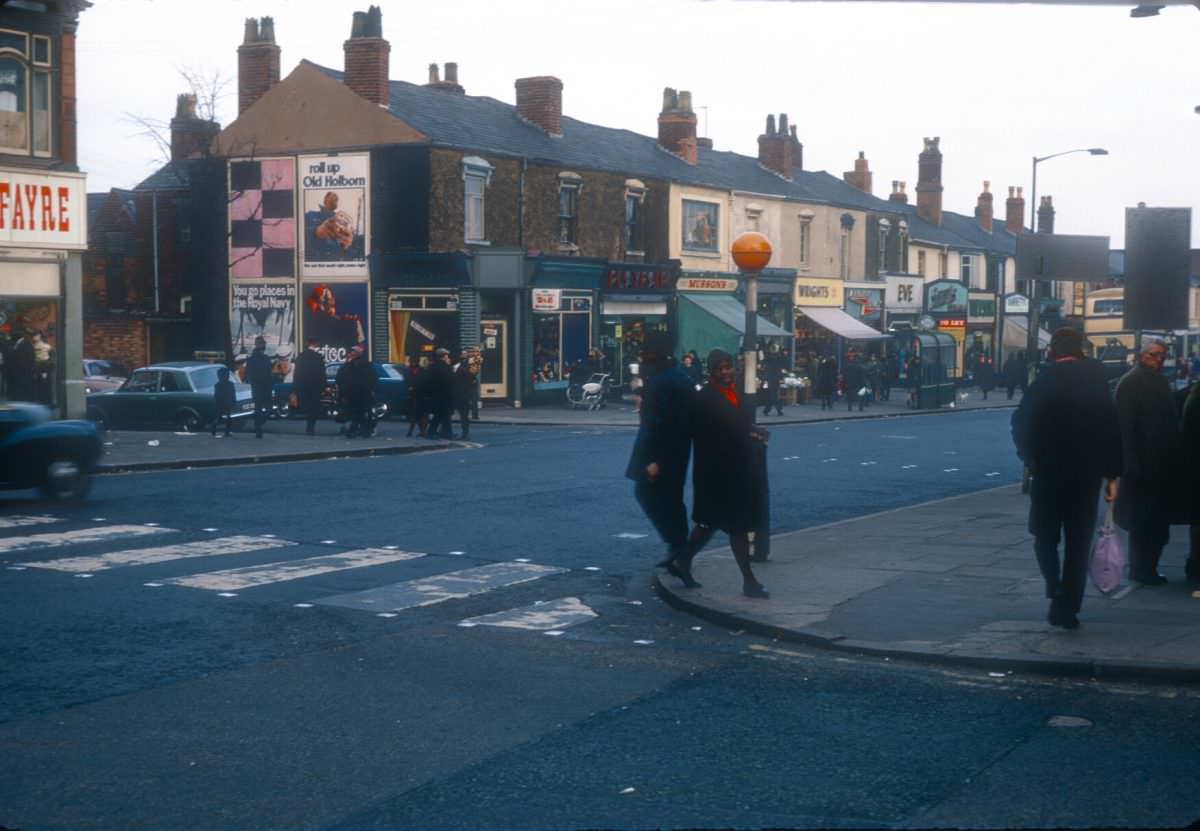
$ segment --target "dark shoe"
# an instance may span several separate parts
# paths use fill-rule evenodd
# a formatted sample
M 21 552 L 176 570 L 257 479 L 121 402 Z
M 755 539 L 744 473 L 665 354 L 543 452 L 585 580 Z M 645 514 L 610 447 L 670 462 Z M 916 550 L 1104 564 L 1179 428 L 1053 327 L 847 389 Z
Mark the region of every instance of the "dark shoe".
M 669 561 L 665 567 L 668 573 L 680 579 L 686 588 L 698 588 L 702 586 L 692 576 L 689 568 L 683 569 L 678 566 L 675 561 Z
M 749 585 L 744 585 L 743 590 L 743 595 L 749 598 L 758 599 L 769 599 L 769 593 L 762 584 L 757 582 Z
M 1061 611 L 1057 609 L 1052 605 L 1051 610 L 1048 616 L 1048 621 L 1051 625 L 1069 630 L 1074 630 L 1080 628 L 1080 623 L 1075 614 Z

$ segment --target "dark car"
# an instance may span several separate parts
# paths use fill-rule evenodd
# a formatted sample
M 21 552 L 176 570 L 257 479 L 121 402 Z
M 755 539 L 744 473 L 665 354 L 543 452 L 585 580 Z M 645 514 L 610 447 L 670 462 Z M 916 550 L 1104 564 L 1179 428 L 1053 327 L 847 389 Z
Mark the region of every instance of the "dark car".
M 135 370 L 119 389 L 87 394 L 87 417 L 102 429 L 128 427 L 173 425 L 177 430 L 192 432 L 212 424 L 215 418 L 214 387 L 218 379 L 219 365 L 201 362 L 168 362 Z M 253 404 L 250 387 L 244 384 L 236 384 L 233 424 L 237 425 L 253 414 Z
M 86 495 L 91 483 L 91 475 L 102 452 L 102 444 L 95 426 L 88 421 L 74 420 L 53 421 L 49 408 L 36 404 L 16 402 L 0 404 L 0 488 L 9 489 L 40 488 L 49 499 L 79 499 Z
M 375 389 L 375 418 L 385 418 L 391 415 L 404 415 L 407 398 L 407 382 L 404 368 L 399 364 L 371 362 L 377 381 Z M 337 418 L 337 388 L 336 377 L 343 364 L 339 362 L 326 364 L 326 385 L 321 395 L 322 415 Z M 276 415 L 282 418 L 298 416 L 298 405 L 291 381 L 275 384 L 273 390 Z

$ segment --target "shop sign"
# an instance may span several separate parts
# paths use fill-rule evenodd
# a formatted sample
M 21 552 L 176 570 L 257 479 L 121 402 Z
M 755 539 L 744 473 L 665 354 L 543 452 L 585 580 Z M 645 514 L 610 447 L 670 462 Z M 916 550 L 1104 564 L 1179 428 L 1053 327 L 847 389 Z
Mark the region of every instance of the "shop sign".
M 842 307 L 844 286 L 841 280 L 810 278 L 797 278 L 795 282 L 795 306 Z
M 532 289 L 532 307 L 533 311 L 551 312 L 559 311 L 561 304 L 561 289 Z
M 969 299 L 968 304 L 968 316 L 972 318 L 986 318 L 991 319 L 995 317 L 996 303 L 994 299 Z
M 74 175 L 33 173 L 0 168 L 0 244 L 22 247 L 83 250 L 87 247 L 85 175 Z
M 604 282 L 605 288 L 612 291 L 645 291 L 668 292 L 677 280 L 678 268 L 647 266 L 625 265 L 607 269 Z
M 846 292 L 845 310 L 855 318 L 868 322 L 878 322 L 880 318 L 884 293 L 883 289 L 848 288 Z
M 302 274 L 306 277 L 366 277 L 368 273 L 366 254 L 370 212 L 369 197 L 370 158 L 367 153 L 322 156 L 301 156 L 298 161 L 301 178 L 300 194 L 303 225 L 301 240 Z
M 949 280 L 940 280 L 929 284 L 926 288 L 926 312 L 937 315 L 965 315 L 967 311 L 968 290 L 966 286 L 960 282 Z
M 943 318 L 937 322 L 937 329 L 950 329 L 961 328 L 965 329 L 966 325 L 966 320 L 962 318 Z
M 912 311 L 921 309 L 923 297 L 923 282 L 920 278 L 888 277 L 886 289 L 886 304 L 889 311 Z
M 739 282 L 735 279 L 703 277 L 681 277 L 677 283 L 677 291 L 690 291 L 735 292 Z
M 1029 312 L 1029 298 L 1023 295 L 1017 294 L 1010 294 L 1005 296 L 1004 301 L 1004 313 L 1007 315 L 1027 315 Z

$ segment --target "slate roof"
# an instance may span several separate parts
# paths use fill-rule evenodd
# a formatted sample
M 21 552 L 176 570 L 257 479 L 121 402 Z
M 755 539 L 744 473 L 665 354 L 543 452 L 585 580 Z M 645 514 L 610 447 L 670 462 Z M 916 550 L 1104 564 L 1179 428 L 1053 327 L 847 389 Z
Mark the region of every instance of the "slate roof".
M 562 116 L 563 136 L 554 138 L 517 116 L 515 106 L 489 97 L 458 94 L 393 79 L 389 84 L 389 112 L 431 138 L 432 145 L 520 158 L 572 168 L 606 171 L 650 179 L 749 192 L 838 207 L 906 216 L 913 239 L 968 250 L 993 250 L 1013 254 L 1016 240 L 1000 224 L 1001 234 L 967 233 L 966 226 L 955 219 L 958 215 L 944 214 L 944 227 L 937 227 L 917 217 L 915 207 L 875 197 L 824 171 L 796 170 L 791 182 L 759 165 L 757 158 L 700 147 L 695 167 L 659 147 L 655 138 L 627 130 L 600 126 Z M 345 73 L 307 61 L 309 65 L 341 83 Z M 947 216 L 958 231 L 945 227 Z M 974 218 L 960 217 L 973 225 Z
M 87 194 L 87 208 L 88 228 L 94 227 L 99 212 L 104 208 L 111 196 L 115 194 L 120 201 L 121 205 L 131 220 L 135 220 L 137 213 L 136 204 L 132 190 L 114 188 L 107 192 L 95 192 Z
M 190 187 L 190 174 L 191 160 L 169 161 L 133 188 L 137 191 L 148 191 L 185 190 Z

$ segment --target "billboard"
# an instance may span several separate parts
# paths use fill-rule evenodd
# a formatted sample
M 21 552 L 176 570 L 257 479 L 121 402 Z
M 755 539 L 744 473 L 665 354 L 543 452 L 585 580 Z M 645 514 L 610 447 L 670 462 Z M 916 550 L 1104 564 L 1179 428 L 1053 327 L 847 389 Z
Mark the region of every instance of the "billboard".
M 366 282 L 344 283 L 305 281 L 303 287 L 302 329 L 305 340 L 316 338 L 317 348 L 327 362 L 340 362 L 345 360 L 349 350 L 356 346 L 368 349 L 367 335 L 369 324 L 369 287 Z
M 933 315 L 942 315 L 954 317 L 965 317 L 968 310 L 968 288 L 960 282 L 949 280 L 939 280 L 926 285 L 926 312 Z
M 228 168 L 229 203 L 229 275 L 234 279 L 294 278 L 296 254 L 295 187 L 295 164 L 293 158 L 274 158 L 270 159 L 231 161 Z
M 340 155 L 302 156 L 298 160 L 301 179 L 300 195 L 303 226 L 301 237 L 301 271 L 305 278 L 368 277 L 367 242 L 369 231 L 369 180 L 370 158 L 367 153 Z
M 1131 330 L 1163 330 L 1188 328 L 1191 210 L 1187 208 L 1149 208 L 1140 206 L 1126 209 L 1126 233 L 1124 326 Z
M 1109 279 L 1108 263 L 1109 237 L 1075 235 L 1022 233 L 1017 236 L 1016 255 L 1016 278 L 1020 280 L 1055 281 L 1099 282 Z
M 230 282 L 231 293 L 230 316 L 233 354 L 249 354 L 254 348 L 255 339 L 260 336 L 267 341 L 267 355 L 289 363 L 296 352 L 296 288 L 293 282 L 272 282 L 236 280 Z

